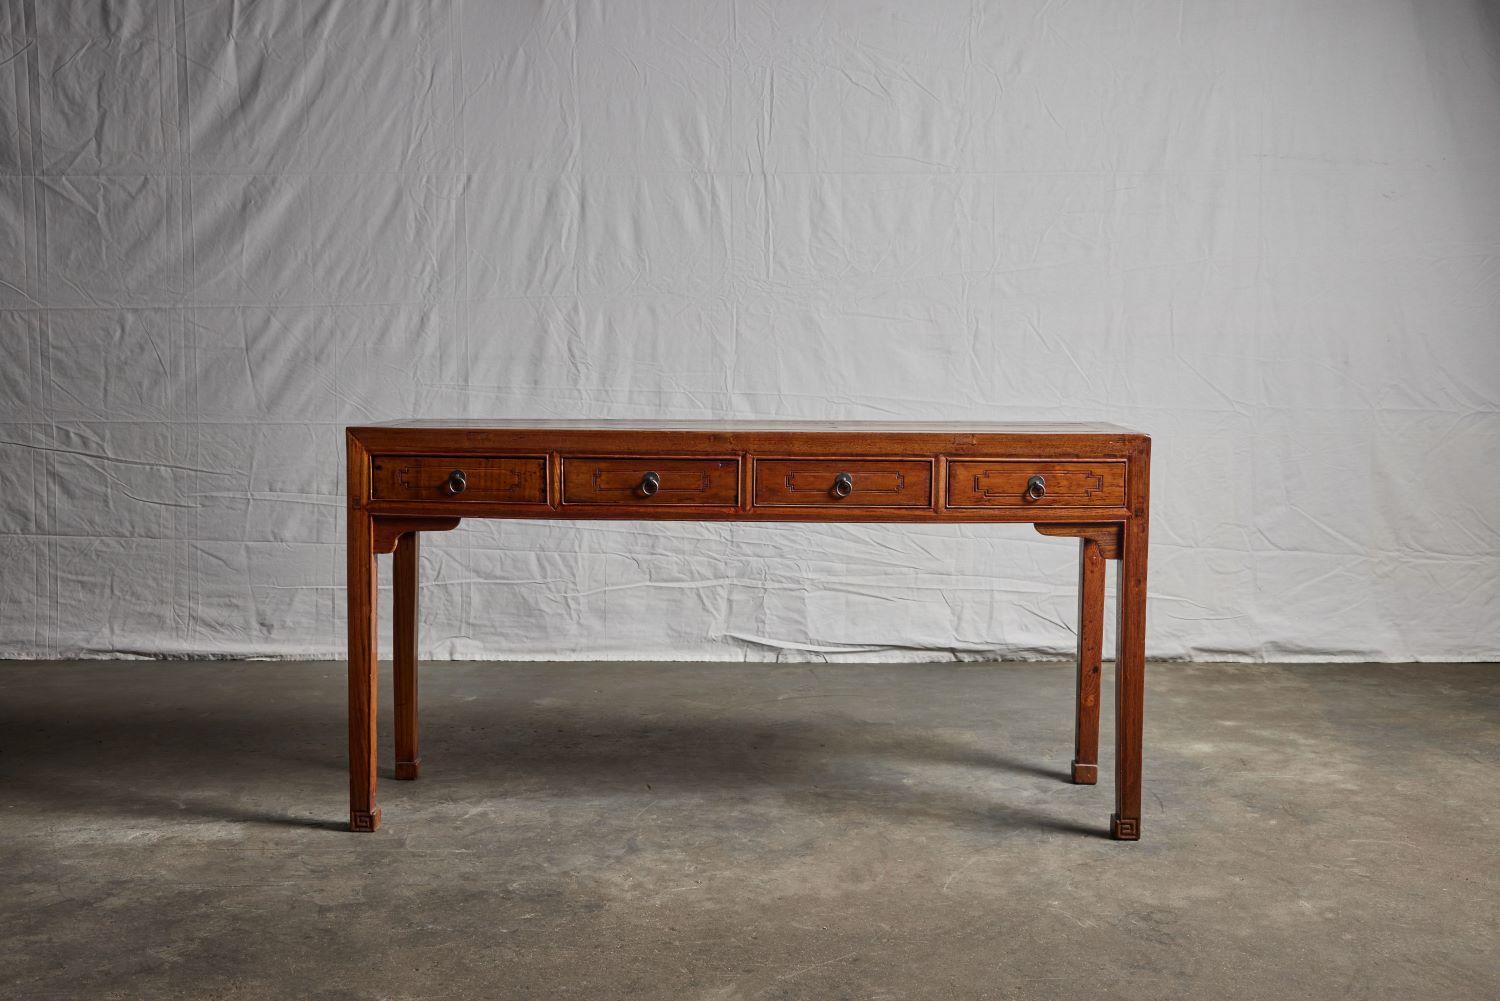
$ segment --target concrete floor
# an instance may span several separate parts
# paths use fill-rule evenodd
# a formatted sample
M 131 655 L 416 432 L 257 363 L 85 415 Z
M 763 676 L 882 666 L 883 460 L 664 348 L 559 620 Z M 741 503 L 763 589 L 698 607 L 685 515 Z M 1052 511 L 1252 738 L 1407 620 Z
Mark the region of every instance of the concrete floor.
M 345 834 L 344 677 L 337 663 L 0 663 L 0 992 L 11 998 L 1111 998 L 1494 998 L 1500 995 L 1500 861 L 1496 851 L 1500 804 L 1500 666 L 1152 666 L 1148 673 L 1145 840 L 1124 845 L 1103 838 L 1112 801 L 1108 715 L 1102 784 L 1069 786 L 1071 668 L 1065 665 L 960 665 L 434 664 L 423 669 L 424 777 L 416 783 L 381 782 L 384 828 L 374 836 Z M 384 776 L 390 772 L 388 677 L 384 698 Z

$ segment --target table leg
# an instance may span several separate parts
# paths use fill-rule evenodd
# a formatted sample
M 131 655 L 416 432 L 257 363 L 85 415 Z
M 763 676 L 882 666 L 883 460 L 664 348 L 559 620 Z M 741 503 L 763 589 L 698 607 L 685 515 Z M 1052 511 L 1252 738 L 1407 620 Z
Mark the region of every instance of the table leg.
M 375 803 L 377 728 L 376 714 L 378 665 L 376 618 L 378 581 L 372 518 L 362 510 L 350 509 L 347 513 L 347 587 L 349 703 L 350 799 L 350 830 L 368 832 L 377 830 L 381 813 Z
M 1091 785 L 1097 783 L 1100 710 L 1100 675 L 1102 658 L 1106 560 L 1099 544 L 1090 538 L 1080 538 L 1080 551 L 1075 740 L 1075 749 L 1071 772 L 1073 783 Z
M 395 779 L 416 780 L 419 775 L 417 648 L 419 533 L 409 532 L 399 537 L 394 550 L 394 596 L 393 619 L 394 655 Z
M 1145 518 L 1138 516 L 1125 524 L 1118 582 L 1118 646 L 1116 662 L 1116 808 L 1111 820 L 1111 835 L 1118 840 L 1138 840 L 1140 836 L 1141 808 L 1141 774 L 1145 654 L 1147 527 Z

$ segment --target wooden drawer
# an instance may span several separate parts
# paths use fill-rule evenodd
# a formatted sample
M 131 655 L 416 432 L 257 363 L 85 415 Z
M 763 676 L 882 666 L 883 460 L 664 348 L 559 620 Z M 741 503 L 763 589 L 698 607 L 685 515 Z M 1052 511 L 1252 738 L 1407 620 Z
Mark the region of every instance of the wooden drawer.
M 562 458 L 562 501 L 566 504 L 738 505 L 740 460 L 733 458 L 678 458 L 645 456 L 617 458 L 567 457 Z
M 932 463 L 928 460 L 850 459 L 768 459 L 755 461 L 754 504 L 759 507 L 926 507 L 932 504 Z
M 505 502 L 539 504 L 546 502 L 546 460 L 544 456 L 491 457 L 455 456 L 375 456 L 372 460 L 371 486 L 373 499 L 476 502 Z
M 947 506 L 952 508 L 975 507 L 1065 506 L 1072 507 L 1122 507 L 1125 503 L 1125 462 L 1108 460 L 1094 461 L 966 460 L 949 461 Z M 1040 477 L 1039 489 L 1028 494 L 1028 485 L 1033 477 Z

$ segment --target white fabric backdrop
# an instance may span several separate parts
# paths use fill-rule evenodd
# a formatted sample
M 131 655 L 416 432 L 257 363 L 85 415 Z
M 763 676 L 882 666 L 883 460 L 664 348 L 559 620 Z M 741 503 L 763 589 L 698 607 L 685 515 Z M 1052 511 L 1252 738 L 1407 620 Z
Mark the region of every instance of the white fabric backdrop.
M 341 425 L 410 416 L 575 416 L 1110 419 L 1155 437 L 1150 655 L 1209 659 L 1500 659 L 1500 14 L 1476 0 L 872 0 L 487 2 L 460 0 L 0 0 L 0 655 L 338 655 L 343 651 Z M 1075 547 L 1016 529 L 478 523 L 430 540 L 423 560 L 424 657 L 923 658 L 1056 655 L 1071 649 Z

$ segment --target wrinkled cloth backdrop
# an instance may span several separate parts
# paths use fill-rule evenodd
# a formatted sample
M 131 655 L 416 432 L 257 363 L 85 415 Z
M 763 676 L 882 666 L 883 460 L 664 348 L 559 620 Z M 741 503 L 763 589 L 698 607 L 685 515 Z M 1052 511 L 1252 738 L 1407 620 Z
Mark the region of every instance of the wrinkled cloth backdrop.
M 313 0 L 0 1 L 0 656 L 342 654 L 342 425 L 410 416 L 1114 419 L 1155 436 L 1150 654 L 1207 659 L 1465 659 L 1500 657 L 1500 14 L 1473 0 L 1091 0 L 392 2 Z M 942 658 L 1064 655 L 1072 645 L 1076 548 L 1025 529 L 473 523 L 425 547 L 424 657 Z

